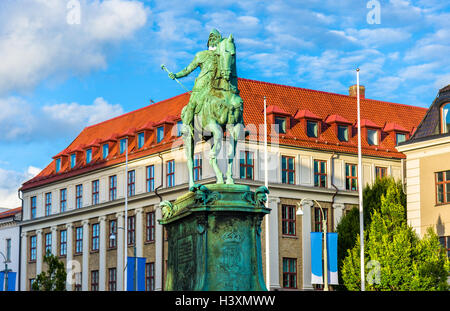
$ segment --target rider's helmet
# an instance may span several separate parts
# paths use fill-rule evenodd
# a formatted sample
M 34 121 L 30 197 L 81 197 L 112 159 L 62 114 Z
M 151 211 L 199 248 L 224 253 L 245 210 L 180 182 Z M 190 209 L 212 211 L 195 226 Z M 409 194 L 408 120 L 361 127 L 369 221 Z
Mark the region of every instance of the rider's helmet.
M 220 41 L 222 39 L 221 35 L 217 29 L 213 28 L 210 33 L 207 44 L 208 49 L 211 45 L 213 47 L 217 45 Z

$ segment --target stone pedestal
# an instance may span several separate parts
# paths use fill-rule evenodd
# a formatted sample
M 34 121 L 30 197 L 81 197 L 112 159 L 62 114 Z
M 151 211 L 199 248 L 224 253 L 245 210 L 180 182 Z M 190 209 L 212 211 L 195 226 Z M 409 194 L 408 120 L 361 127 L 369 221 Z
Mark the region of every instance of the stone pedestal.
M 264 215 L 271 211 L 264 206 L 266 199 L 267 189 L 263 186 L 252 192 L 248 186 L 240 185 L 222 185 L 215 184 L 205 186 L 195 185 L 190 192 L 180 197 L 173 203 L 165 201 L 161 203 L 163 219 L 158 221 L 168 230 L 168 256 L 166 290 L 223 291 L 256 291 L 267 290 L 265 284 L 262 271 L 261 248 L 261 222 Z

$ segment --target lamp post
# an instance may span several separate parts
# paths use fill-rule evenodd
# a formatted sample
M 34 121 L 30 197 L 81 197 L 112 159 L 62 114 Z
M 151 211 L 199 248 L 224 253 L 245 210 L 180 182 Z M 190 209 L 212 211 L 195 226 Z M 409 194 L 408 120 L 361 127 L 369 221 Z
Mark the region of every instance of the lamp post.
M 136 263 L 137 259 L 136 253 L 137 255 L 136 245 L 136 241 L 134 241 L 133 246 L 133 252 L 135 260 L 135 265 L 133 273 L 134 277 L 134 281 L 133 288 L 135 292 L 137 289 L 137 261 Z M 110 234 L 110 239 L 114 240 L 116 239 L 116 235 L 113 233 Z M 125 258 L 127 258 L 127 246 L 124 251 L 125 253 Z M 126 261 L 124 271 L 127 270 L 128 270 L 127 263 Z M 125 228 L 121 227 L 117 227 L 117 229 L 120 229 L 125 230 Z M 125 244 L 128 245 L 128 241 L 125 241 Z M 125 280 L 125 285 L 127 284 L 127 280 Z
M 8 267 L 8 263 L 10 262 L 2 252 L 0 250 L 0 253 L 2 256 L 4 260 L 5 268 L 3 272 L 4 272 L 4 279 L 5 277 L 4 284 L 4 290 L 7 291 L 8 289 L 8 272 L 12 270 L 9 270 Z
M 322 246 L 324 259 L 324 291 L 328 291 L 328 270 L 327 239 L 327 224 L 324 212 L 321 206 L 316 200 L 307 198 L 303 198 L 298 204 L 297 202 L 297 210 L 296 215 L 303 215 L 303 210 L 302 212 L 301 206 L 304 200 L 307 200 L 315 202 L 318 205 L 321 212 L 322 218 L 322 229 L 324 237 Z

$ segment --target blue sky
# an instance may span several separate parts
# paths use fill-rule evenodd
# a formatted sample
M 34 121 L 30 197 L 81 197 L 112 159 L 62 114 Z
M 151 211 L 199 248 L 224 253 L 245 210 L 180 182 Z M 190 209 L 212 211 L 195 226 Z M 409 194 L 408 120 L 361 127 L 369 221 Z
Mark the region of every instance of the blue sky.
M 1 0 L 0 5 L 0 170 L 0 207 L 18 207 L 17 188 L 49 163 L 52 157 L 66 147 L 84 127 L 144 106 L 182 93 L 182 89 L 159 68 L 163 62 L 173 71 L 179 71 L 189 63 L 196 52 L 205 49 L 209 32 L 214 26 L 225 35 L 233 34 L 237 47 L 238 75 L 245 78 L 345 94 L 355 81 L 355 67 L 361 68 L 361 84 L 366 85 L 366 97 L 428 108 L 440 88 L 450 83 L 450 4 L 445 1 L 370 0 L 346 1 L 317 0 L 303 1 L 239 1 L 223 0 L 218 3 L 206 0 L 183 1 L 93 0 Z M 380 5 L 379 25 L 370 21 L 373 3 Z M 192 87 L 195 75 L 182 80 L 186 86 Z

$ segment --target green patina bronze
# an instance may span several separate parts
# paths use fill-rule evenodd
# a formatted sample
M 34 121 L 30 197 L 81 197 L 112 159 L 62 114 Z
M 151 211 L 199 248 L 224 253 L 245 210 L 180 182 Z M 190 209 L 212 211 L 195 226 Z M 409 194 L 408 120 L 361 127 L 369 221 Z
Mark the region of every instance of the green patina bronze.
M 224 39 L 217 30 L 213 29 L 208 37 L 207 50 L 198 52 L 187 67 L 176 74 L 171 73 L 164 65 L 160 66 L 169 73 L 169 77 L 175 80 L 186 89 L 178 79 L 188 75 L 197 68 L 201 69 L 190 95 L 189 103 L 184 107 L 181 114 L 183 125 L 182 132 L 188 167 L 190 192 L 180 197 L 173 203 L 166 201 L 161 202 L 163 219 L 158 221 L 168 230 L 168 257 L 166 290 L 266 290 L 262 270 L 260 226 L 264 215 L 271 211 L 265 207 L 268 190 L 263 186 L 252 192 L 248 186 L 233 184 L 232 169 L 238 140 L 243 133 L 243 102 L 239 94 L 236 69 L 236 49 L 232 35 Z M 209 156 L 209 161 L 216 175 L 216 184 L 206 185 L 194 184 L 193 169 L 194 145 L 199 139 L 211 140 L 212 144 Z M 224 184 L 224 177 L 217 163 L 217 157 L 220 151 L 225 130 L 228 131 L 226 184 Z
M 224 290 L 257 291 L 266 290 L 262 270 L 261 247 L 261 222 L 264 215 L 270 212 L 265 206 L 268 190 L 263 186 L 252 192 L 249 187 L 244 185 L 214 185 L 194 185 L 187 194 L 180 197 L 173 203 L 166 201 L 161 203 L 163 218 L 160 222 L 168 232 L 168 258 L 166 286 L 165 290 L 197 290 L 201 291 L 212 290 Z
M 184 107 L 181 113 L 183 126 L 182 130 L 189 174 L 189 187 L 194 186 L 193 169 L 194 143 L 200 139 L 211 140 L 212 145 L 209 155 L 209 161 L 215 173 L 217 183 L 224 184 L 224 178 L 216 160 L 221 148 L 223 135 L 228 129 L 229 137 L 227 147 L 227 161 L 226 184 L 234 184 L 232 173 L 232 166 L 236 151 L 237 142 L 243 131 L 243 101 L 239 95 L 236 66 L 236 49 L 233 37 L 223 38 L 217 30 L 213 29 L 210 34 L 207 45 L 208 49 L 197 53 L 191 63 L 185 68 L 176 74 L 172 73 L 162 64 L 162 68 L 169 72 L 169 77 L 181 84 L 178 79 L 188 75 L 197 68 L 201 69 L 190 95 L 189 103 Z

